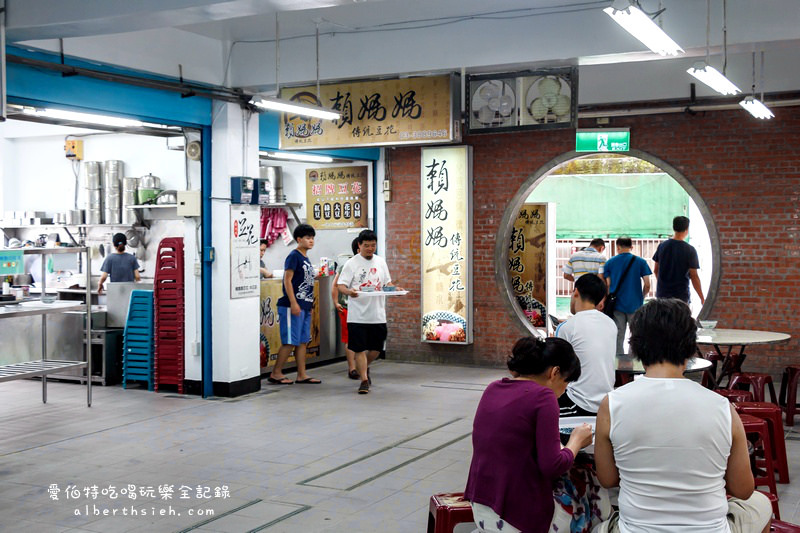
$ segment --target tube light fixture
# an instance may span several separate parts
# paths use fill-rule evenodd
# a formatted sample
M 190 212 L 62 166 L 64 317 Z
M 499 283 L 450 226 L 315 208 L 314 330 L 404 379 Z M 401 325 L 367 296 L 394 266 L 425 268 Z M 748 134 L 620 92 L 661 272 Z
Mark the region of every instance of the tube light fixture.
M 753 96 L 747 96 L 738 104 L 756 118 L 761 119 L 770 119 L 774 117 L 774 115 L 767 106 Z
M 23 113 L 27 115 L 76 122 L 113 127 L 121 127 L 126 128 L 141 127 L 145 124 L 138 120 L 69 111 L 65 110 L 48 108 L 35 108 L 26 106 L 22 108 Z
M 612 5 L 602 10 L 607 14 L 618 24 L 648 47 L 652 51 L 663 56 L 676 56 L 680 53 L 684 53 L 683 49 L 673 40 L 646 14 L 629 0 L 615 0 Z
M 271 159 L 287 160 L 300 162 L 323 163 L 332 163 L 335 159 L 332 157 L 301 153 L 285 152 L 260 152 L 260 154 Z
M 723 95 L 734 95 L 743 92 L 724 75 L 711 66 L 704 62 L 699 62 L 687 70 L 688 73 L 717 92 Z
M 291 102 L 272 97 L 259 97 L 255 96 L 250 100 L 250 104 L 260 108 L 297 114 L 297 115 L 313 117 L 328 120 L 336 120 L 340 118 L 342 114 L 320 106 L 316 106 Z

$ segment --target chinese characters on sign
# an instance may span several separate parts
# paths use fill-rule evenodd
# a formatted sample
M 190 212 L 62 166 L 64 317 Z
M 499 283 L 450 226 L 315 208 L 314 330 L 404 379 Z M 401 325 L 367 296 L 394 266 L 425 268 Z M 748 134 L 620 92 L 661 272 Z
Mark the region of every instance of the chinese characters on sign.
M 259 248 L 260 220 L 258 206 L 250 206 L 232 205 L 230 213 L 230 280 L 230 299 L 250 297 L 256 297 L 260 295 Z
M 452 142 L 460 137 L 454 126 L 455 109 L 454 89 L 458 87 L 456 75 L 444 76 L 345 82 L 320 86 L 320 95 L 318 99 L 315 87 L 282 88 L 280 97 L 301 103 L 323 106 L 341 112 L 341 118 L 333 121 L 283 113 L 281 122 L 280 149 L 334 148 L 348 146 L 414 144 Z
M 508 251 L 508 271 L 515 298 L 533 327 L 546 327 L 546 273 L 547 257 L 546 250 L 547 222 L 546 218 L 547 204 L 526 203 L 522 205 L 513 226 Z
M 428 342 L 468 344 L 472 342 L 472 276 L 471 267 L 472 245 L 472 149 L 467 146 L 428 148 L 422 150 L 421 179 L 421 234 L 422 310 L 421 341 Z
M 368 198 L 369 166 L 348 166 L 344 167 L 310 169 L 306 169 L 306 202 L 308 223 L 316 229 L 333 229 L 364 228 L 368 227 Z

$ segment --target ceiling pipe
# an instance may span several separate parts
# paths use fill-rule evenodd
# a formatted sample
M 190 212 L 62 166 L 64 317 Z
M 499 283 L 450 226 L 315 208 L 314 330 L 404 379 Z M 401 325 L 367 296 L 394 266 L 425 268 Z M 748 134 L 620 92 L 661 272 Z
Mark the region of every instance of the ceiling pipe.
M 610 108 L 606 110 L 587 110 L 578 112 L 578 119 L 584 119 L 649 115 L 676 113 L 712 111 L 742 110 L 738 103 L 718 103 L 720 104 L 686 105 L 675 105 L 655 107 L 629 108 Z M 770 107 L 791 107 L 800 106 L 800 98 L 789 99 L 769 102 Z

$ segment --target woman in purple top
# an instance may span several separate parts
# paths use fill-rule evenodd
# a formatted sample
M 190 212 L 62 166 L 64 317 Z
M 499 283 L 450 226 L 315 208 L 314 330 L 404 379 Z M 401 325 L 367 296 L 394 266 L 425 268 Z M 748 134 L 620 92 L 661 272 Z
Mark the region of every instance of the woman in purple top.
M 464 497 L 472 502 L 476 523 L 484 531 L 543 533 L 549 530 L 554 510 L 553 482 L 569 470 L 579 449 L 591 443 L 592 435 L 591 425 L 584 424 L 573 431 L 565 448 L 561 446 L 558 427 L 559 411 L 557 399 L 566 389 L 567 383 L 580 377 L 580 363 L 570 343 L 562 339 L 525 337 L 516 342 L 507 363 L 513 379 L 506 378 L 489 384 L 481 399 L 473 423 L 473 455 Z

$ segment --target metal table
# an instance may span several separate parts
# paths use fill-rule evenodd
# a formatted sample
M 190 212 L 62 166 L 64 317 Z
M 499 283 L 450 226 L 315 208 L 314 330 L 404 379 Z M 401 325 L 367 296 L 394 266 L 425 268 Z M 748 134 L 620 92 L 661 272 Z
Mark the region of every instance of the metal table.
M 712 345 L 716 351 L 716 359 L 722 361 L 722 366 L 717 377 L 716 361 L 712 361 L 712 372 L 718 384 L 725 376 L 730 377 L 733 373 L 741 372 L 741 366 L 746 356 L 744 352 L 746 346 L 774 344 L 787 341 L 792 337 L 788 334 L 768 331 L 733 329 L 698 329 L 697 334 L 697 344 Z M 738 354 L 734 349 L 738 346 Z M 722 347 L 727 347 L 724 353 Z
M 91 306 L 86 306 L 82 303 L 71 301 L 59 301 L 48 304 L 35 300 L 12 305 L 3 305 L 0 309 L 0 319 L 38 315 L 42 315 L 42 359 L 0 366 L 0 382 L 42 376 L 42 402 L 47 403 L 47 375 L 60 372 L 66 369 L 87 367 L 87 375 L 91 377 Z M 60 361 L 47 359 L 47 315 L 86 309 L 85 331 L 86 345 L 86 361 Z M 23 255 L 40 255 L 85 253 L 85 265 L 87 301 L 90 301 L 91 275 L 90 260 L 87 247 L 59 247 L 55 248 L 22 248 Z M 41 293 L 46 294 L 46 260 L 41 260 Z M 92 380 L 87 378 L 87 406 L 91 407 L 92 395 L 91 389 Z
M 642 374 L 646 371 L 640 360 L 628 355 L 621 354 L 616 356 L 615 363 L 615 370 L 619 373 L 638 374 Z M 712 362 L 700 357 L 692 357 L 687 362 L 686 373 L 703 371 L 712 367 Z

